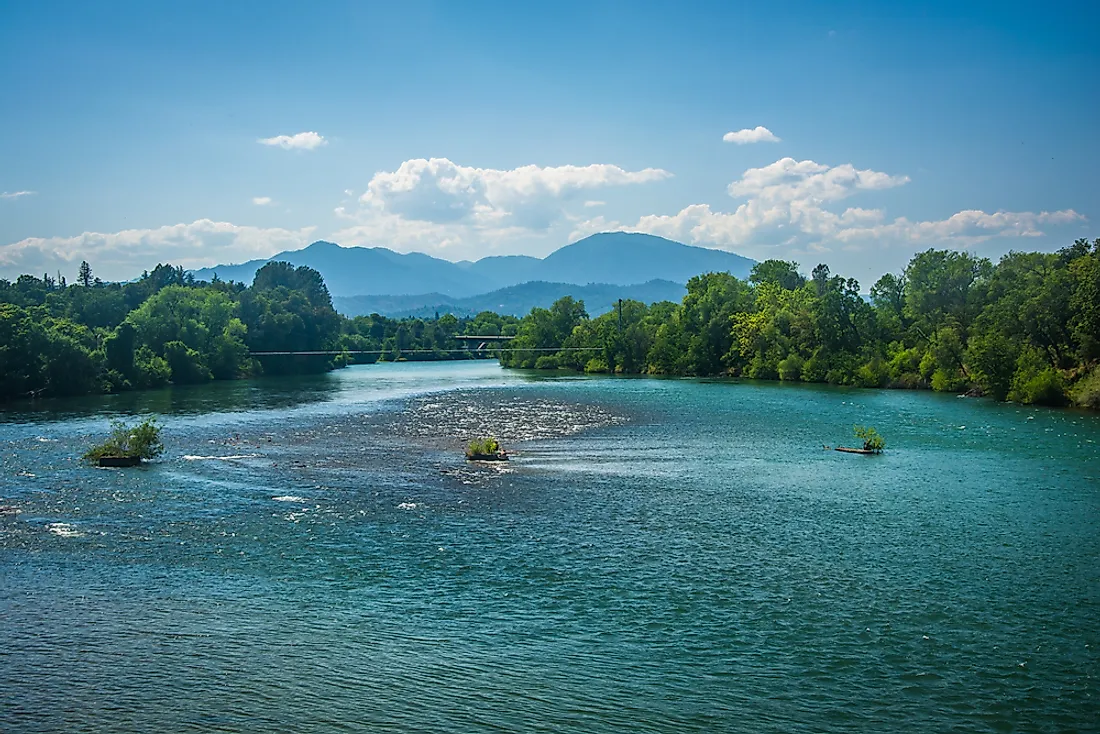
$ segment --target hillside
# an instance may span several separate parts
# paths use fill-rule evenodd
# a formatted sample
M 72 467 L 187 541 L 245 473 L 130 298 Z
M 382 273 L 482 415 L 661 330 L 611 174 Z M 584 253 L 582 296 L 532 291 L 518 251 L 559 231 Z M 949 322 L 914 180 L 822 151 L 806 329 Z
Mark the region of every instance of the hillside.
M 658 280 L 686 283 L 689 278 L 707 271 L 727 271 L 739 277 L 746 278 L 755 261 L 724 251 L 686 245 L 652 235 L 616 232 L 593 235 L 559 249 L 543 259 L 525 256 L 490 256 L 474 262 L 465 261 L 456 263 L 419 253 L 400 254 L 385 248 L 342 247 L 330 242 L 317 242 L 301 250 L 282 252 L 266 260 L 257 260 L 237 265 L 221 265 L 193 272 L 197 279 L 208 280 L 216 273 L 220 279 L 250 283 L 257 269 L 270 260 L 281 260 L 314 268 L 322 274 L 334 298 L 364 295 L 414 296 L 431 293 L 443 294 L 450 299 L 460 299 L 533 281 L 579 285 L 598 283 L 613 285 L 636 285 Z
M 594 235 L 558 249 L 542 260 L 538 273 L 540 279 L 557 282 L 628 284 L 643 283 L 655 279 L 686 283 L 690 278 L 705 272 L 729 272 L 738 278 L 747 278 L 755 261 L 726 251 L 686 245 L 653 235 L 634 233 L 613 232 Z
M 338 297 L 334 299 L 335 308 L 348 317 L 376 313 L 394 318 L 411 317 L 432 318 L 437 314 L 451 313 L 457 316 L 472 316 L 484 311 L 523 316 L 536 307 L 548 308 L 559 298 L 568 295 L 585 302 L 587 312 L 593 317 L 611 310 L 619 298 L 637 300 L 648 304 L 665 300 L 679 302 L 686 292 L 682 285 L 670 281 L 654 280 L 646 283 L 626 286 L 607 284 L 593 284 L 580 286 L 566 283 L 530 282 L 463 299 L 452 299 L 437 293 L 414 296 L 368 296 Z
M 286 261 L 296 266 L 308 266 L 320 272 L 333 296 L 347 296 L 365 294 L 414 294 L 436 291 L 459 297 L 482 293 L 500 286 L 477 272 L 469 272 L 454 263 L 419 253 L 401 254 L 385 248 L 342 247 L 334 243 L 319 241 L 301 250 L 282 252 L 266 260 L 256 260 L 237 265 L 221 265 L 193 272 L 197 279 L 208 280 L 216 273 L 221 280 L 232 280 L 250 283 L 256 271 L 268 261 Z

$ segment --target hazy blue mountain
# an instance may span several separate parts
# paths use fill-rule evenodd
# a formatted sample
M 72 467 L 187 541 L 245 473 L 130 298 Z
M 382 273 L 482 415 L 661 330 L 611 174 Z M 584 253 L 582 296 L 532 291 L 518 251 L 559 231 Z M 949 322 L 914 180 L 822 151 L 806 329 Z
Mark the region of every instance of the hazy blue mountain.
M 517 256 L 488 256 L 475 262 L 463 261 L 457 264 L 466 270 L 479 275 L 502 285 L 512 285 L 539 279 L 541 275 L 540 268 L 544 261 L 538 258 L 521 255 Z
M 215 272 L 223 280 L 233 280 L 250 283 L 256 271 L 268 261 L 287 261 L 296 266 L 304 265 L 318 270 L 323 276 L 331 294 L 335 296 L 347 296 L 363 294 L 415 294 L 436 291 L 459 297 L 482 293 L 497 288 L 499 284 L 477 273 L 461 268 L 457 264 L 421 253 L 400 254 L 385 248 L 342 247 L 330 242 L 318 241 L 301 250 L 282 252 L 266 260 L 256 260 L 238 265 L 223 265 L 196 271 L 195 278 L 208 281 Z
M 333 296 L 445 294 L 450 299 L 459 299 L 532 281 L 543 281 L 548 283 L 632 285 L 658 280 L 686 283 L 689 278 L 707 271 L 727 271 L 741 278 L 747 277 L 754 261 L 729 252 L 685 245 L 652 235 L 616 232 L 596 234 L 559 249 L 543 259 L 525 256 L 490 256 L 474 262 L 450 262 L 420 253 L 400 254 L 384 248 L 344 248 L 329 242 L 317 242 L 302 250 L 279 253 L 269 260 L 282 260 L 314 268 L 322 274 Z M 207 281 L 216 273 L 222 279 L 250 283 L 256 270 L 268 260 L 257 260 L 238 265 L 223 265 L 196 271 L 194 276 Z
M 755 261 L 729 252 L 707 248 L 691 246 L 648 234 L 616 232 L 596 234 L 559 249 L 543 259 L 538 276 L 546 281 L 622 284 L 642 283 L 657 278 L 682 283 L 704 272 L 728 272 L 740 278 L 747 278 Z
M 679 302 L 687 292 L 684 286 L 670 281 L 655 280 L 642 284 L 626 285 L 598 284 L 582 285 L 533 281 L 466 298 L 456 299 L 433 293 L 416 296 L 366 296 L 338 297 L 333 300 L 336 309 L 347 316 L 366 315 L 374 313 L 396 318 L 410 316 L 430 319 L 436 314 L 452 313 L 458 316 L 470 316 L 486 310 L 519 316 L 527 315 L 533 307 L 547 308 L 560 298 L 567 295 L 584 301 L 589 315 L 595 316 L 611 310 L 619 298 L 632 299 L 648 303 L 667 300 Z

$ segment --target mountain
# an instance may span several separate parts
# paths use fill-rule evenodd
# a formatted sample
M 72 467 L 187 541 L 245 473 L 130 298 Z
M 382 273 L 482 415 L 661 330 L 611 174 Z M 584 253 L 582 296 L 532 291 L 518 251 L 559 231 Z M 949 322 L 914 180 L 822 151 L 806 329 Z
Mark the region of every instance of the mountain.
M 541 259 L 528 256 L 488 256 L 475 262 L 465 261 L 457 263 L 463 269 L 504 285 L 512 285 L 539 279 L 540 273 L 539 269 L 543 262 Z
M 430 318 L 437 314 L 453 313 L 457 316 L 472 316 L 487 310 L 502 314 L 525 315 L 534 307 L 548 308 L 559 298 L 568 295 L 585 302 L 587 312 L 594 317 L 612 309 L 618 299 L 634 299 L 648 304 L 665 300 L 679 302 L 687 291 L 681 284 L 663 280 L 654 280 L 646 283 L 625 286 L 609 284 L 579 285 L 533 281 L 462 299 L 449 298 L 439 293 L 433 293 L 416 296 L 358 296 L 333 298 L 337 310 L 350 317 L 375 313 L 394 318 L 409 317 Z
M 193 272 L 197 279 L 210 280 L 216 272 L 219 278 L 250 283 L 257 269 L 270 260 L 281 260 L 311 267 L 321 272 L 333 296 L 444 294 L 454 300 L 533 281 L 574 284 L 636 285 L 658 280 L 686 283 L 691 277 L 705 272 L 727 271 L 740 278 L 747 277 L 755 261 L 729 252 L 687 245 L 648 234 L 613 232 L 593 235 L 568 245 L 542 259 L 525 256 L 491 256 L 475 261 L 451 262 L 419 253 L 400 254 L 384 248 L 341 247 L 331 242 L 316 242 L 302 250 L 282 252 L 266 260 L 256 260 L 238 265 L 222 265 Z
M 478 273 L 470 272 L 451 262 L 420 253 L 401 254 L 385 248 L 342 247 L 334 243 L 319 241 L 301 250 L 283 252 L 265 260 L 254 260 L 238 265 L 222 265 L 193 272 L 197 279 L 208 280 L 216 273 L 221 280 L 233 280 L 250 283 L 258 269 L 269 261 L 285 261 L 297 266 L 308 266 L 320 272 L 333 296 L 347 296 L 365 294 L 414 294 L 437 291 L 460 297 L 483 293 L 498 287 L 498 283 Z
M 594 235 L 558 249 L 540 262 L 539 278 L 549 281 L 619 284 L 623 285 L 646 282 L 656 278 L 685 284 L 690 278 L 705 272 L 729 272 L 738 278 L 747 278 L 755 261 L 726 251 L 686 245 L 653 235 L 637 233 L 612 232 Z

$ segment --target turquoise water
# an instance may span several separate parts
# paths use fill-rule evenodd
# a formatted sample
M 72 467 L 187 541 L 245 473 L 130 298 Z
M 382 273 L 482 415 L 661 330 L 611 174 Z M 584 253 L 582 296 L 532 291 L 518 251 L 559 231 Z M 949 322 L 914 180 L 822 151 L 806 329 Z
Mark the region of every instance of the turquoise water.
M 1100 416 L 920 393 L 711 381 L 558 377 L 506 372 L 489 362 L 362 366 L 319 377 L 234 383 L 116 397 L 40 403 L 0 413 L 0 502 L 22 512 L 0 516 L 0 732 L 295 731 L 573 731 L 577 732 L 1096 731 L 1100 696 Z M 169 451 L 160 463 L 127 471 L 85 468 L 74 459 L 114 416 L 137 410 L 161 412 Z M 466 437 L 492 431 L 517 452 L 507 466 L 467 466 L 459 457 Z M 889 440 L 881 457 L 849 456 L 821 448 L 847 442 L 852 423 L 874 424 Z

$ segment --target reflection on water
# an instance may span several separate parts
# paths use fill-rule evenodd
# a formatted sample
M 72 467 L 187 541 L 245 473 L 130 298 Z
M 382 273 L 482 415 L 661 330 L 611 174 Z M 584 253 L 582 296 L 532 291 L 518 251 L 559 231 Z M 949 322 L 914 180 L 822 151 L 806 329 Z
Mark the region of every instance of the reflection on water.
M 275 377 L 234 381 L 217 381 L 203 385 L 170 386 L 162 389 L 128 392 L 110 395 L 69 398 L 51 398 L 0 405 L 0 422 L 35 422 L 44 423 L 76 418 L 88 418 L 109 415 L 161 414 L 166 415 L 202 415 L 210 413 L 277 410 L 330 400 L 340 389 L 341 383 L 330 374 L 296 377 Z
M 372 365 L 318 377 L 221 384 L 154 394 L 69 401 L 12 414 L 0 426 L 0 506 L 0 580 L 0 731 L 576 731 L 1083 731 L 1094 727 L 1100 677 L 1100 417 L 932 395 L 713 381 L 556 378 L 503 371 L 489 363 Z M 74 461 L 112 413 L 144 410 L 160 404 L 169 451 L 163 460 L 137 470 L 97 470 Z M 889 441 L 882 457 L 853 457 L 820 448 L 847 439 L 852 423 L 874 424 Z M 460 450 L 471 434 L 495 434 L 518 452 L 506 465 L 468 465 Z

